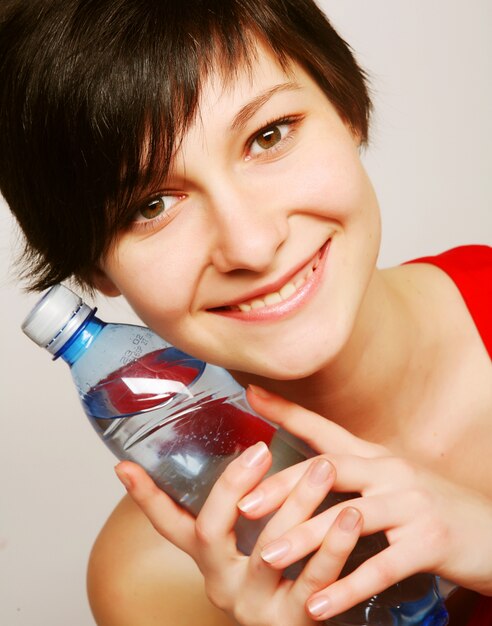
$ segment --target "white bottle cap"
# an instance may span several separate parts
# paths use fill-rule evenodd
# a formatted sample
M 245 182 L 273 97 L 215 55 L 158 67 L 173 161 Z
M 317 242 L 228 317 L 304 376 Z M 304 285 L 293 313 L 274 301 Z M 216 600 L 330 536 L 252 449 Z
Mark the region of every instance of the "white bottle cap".
M 80 296 L 61 284 L 57 284 L 46 292 L 27 316 L 22 325 L 23 332 L 38 345 L 47 349 L 54 354 L 74 333 L 80 326 L 81 321 L 85 320 L 91 312 L 90 308 L 84 304 Z

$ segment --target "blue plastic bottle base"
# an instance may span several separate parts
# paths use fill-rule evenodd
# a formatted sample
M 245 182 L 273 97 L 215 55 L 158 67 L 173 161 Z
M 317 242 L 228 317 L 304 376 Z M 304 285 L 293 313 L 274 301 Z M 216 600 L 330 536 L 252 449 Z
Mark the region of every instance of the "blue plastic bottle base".
M 406 617 L 401 615 L 395 615 L 394 622 L 394 626 L 447 626 L 449 623 L 449 615 L 443 603 L 435 606 L 431 614 L 427 614 L 424 618 L 417 613 L 415 613 Z M 352 622 L 339 622 L 335 616 L 332 620 L 328 620 L 320 623 L 324 626 L 354 626 Z M 372 621 L 370 621 L 371 626 L 380 626 L 379 624 Z M 359 626 L 366 626 L 365 624 Z
M 406 603 L 397 610 L 391 610 L 395 617 L 395 626 L 446 626 L 449 621 L 448 613 L 442 599 L 433 597 L 431 606 L 429 608 L 429 602 L 431 594 L 413 602 Z
M 442 596 L 438 593 L 437 583 L 432 585 L 428 593 L 416 600 L 404 602 L 396 607 L 380 607 L 368 601 L 363 611 L 363 615 L 349 611 L 322 622 L 323 626 L 448 626 L 449 618 Z
M 422 626 L 446 626 L 449 622 L 449 616 L 446 609 L 443 605 L 442 607 L 438 607 L 434 613 L 426 618 Z

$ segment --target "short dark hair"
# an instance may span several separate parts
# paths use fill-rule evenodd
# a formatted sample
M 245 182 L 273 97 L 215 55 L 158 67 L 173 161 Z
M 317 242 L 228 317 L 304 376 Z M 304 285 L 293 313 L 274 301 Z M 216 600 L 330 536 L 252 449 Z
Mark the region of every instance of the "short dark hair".
M 321 87 L 342 118 L 365 143 L 371 106 L 364 72 L 358 66 L 351 51 L 312 0 L 19 0 L 10 3 L 0 20 L 0 189 L 26 236 L 23 277 L 28 279 L 32 290 L 42 290 L 71 276 L 82 286 L 91 286 L 94 269 L 120 230 L 130 223 L 132 194 L 158 176 L 162 179 L 181 136 L 195 116 L 202 82 L 209 69 L 219 67 L 227 81 L 243 65 L 252 66 L 258 40 L 270 47 L 285 69 L 292 60 L 300 64 Z

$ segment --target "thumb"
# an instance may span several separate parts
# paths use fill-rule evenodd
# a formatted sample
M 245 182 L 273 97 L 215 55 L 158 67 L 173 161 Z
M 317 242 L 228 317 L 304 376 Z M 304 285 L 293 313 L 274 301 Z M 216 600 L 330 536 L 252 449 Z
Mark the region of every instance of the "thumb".
M 159 534 L 193 557 L 195 537 L 194 526 L 195 520 L 191 515 L 176 503 L 165 493 L 159 488 L 143 468 L 134 462 L 123 461 L 115 466 L 115 472 L 132 499 L 139 507 Z

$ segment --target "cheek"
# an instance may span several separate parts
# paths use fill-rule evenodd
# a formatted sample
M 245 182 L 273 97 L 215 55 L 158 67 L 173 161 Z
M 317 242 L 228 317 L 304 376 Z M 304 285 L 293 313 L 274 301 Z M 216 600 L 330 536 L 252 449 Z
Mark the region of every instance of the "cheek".
M 146 240 L 130 246 L 121 246 L 117 259 L 110 263 L 107 271 L 109 276 L 135 311 L 144 322 L 153 327 L 157 324 L 168 323 L 183 315 L 190 307 L 194 294 L 198 263 L 192 252 L 185 253 L 186 246 L 176 245 L 168 245 L 159 232 Z
M 355 294 L 364 289 L 375 266 L 379 250 L 381 229 L 379 206 L 375 192 L 367 174 L 360 160 L 357 148 L 347 141 L 341 141 L 332 143 L 331 148 L 314 153 L 310 157 L 307 166 L 295 174 L 294 188 L 303 188 L 304 205 L 308 211 L 322 216 L 335 223 L 340 235 L 333 261 L 338 264 L 339 275 L 350 276 Z
M 294 169 L 289 184 L 289 188 L 295 195 L 295 201 L 298 207 L 303 205 L 309 210 L 323 212 L 325 216 L 337 221 L 344 222 L 349 218 L 354 219 L 371 216 L 375 207 L 377 213 L 377 203 L 372 186 L 359 160 L 358 155 L 350 146 L 339 149 L 335 146 L 330 150 L 324 150 L 317 153 L 313 152 L 306 158 L 301 159 L 302 166 Z

